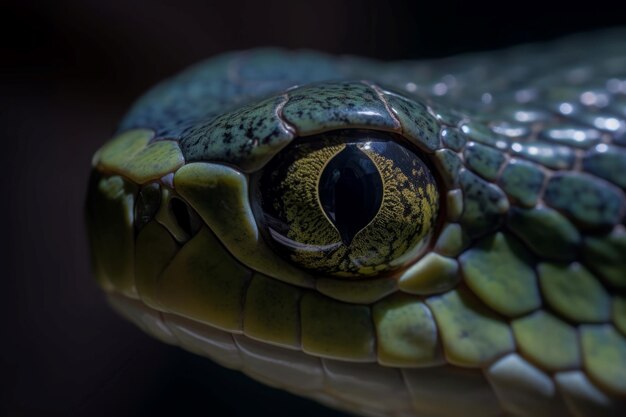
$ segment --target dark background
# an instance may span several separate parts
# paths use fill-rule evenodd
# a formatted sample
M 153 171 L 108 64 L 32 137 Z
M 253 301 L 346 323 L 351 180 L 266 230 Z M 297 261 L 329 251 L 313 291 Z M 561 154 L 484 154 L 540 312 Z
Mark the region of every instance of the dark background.
M 264 45 L 313 48 L 334 53 L 350 53 L 385 59 L 437 57 L 476 49 L 489 49 L 624 23 L 623 12 L 593 3 L 595 13 L 582 9 L 578 15 L 565 15 L 505 1 L 495 8 L 479 10 L 470 1 L 456 3 L 323 1 L 296 2 L 226 1 L 90 1 L 77 1 L 23 2 L 0 7 L 0 166 L 4 171 L 0 178 L 1 263 L 0 272 L 0 416 L 265 416 L 340 416 L 318 405 L 263 386 L 203 359 L 155 341 L 118 317 L 109 309 L 90 275 L 82 211 L 91 155 L 112 134 L 117 122 L 134 99 L 154 83 L 199 60 L 224 51 Z M 491 14 L 506 5 L 499 18 Z

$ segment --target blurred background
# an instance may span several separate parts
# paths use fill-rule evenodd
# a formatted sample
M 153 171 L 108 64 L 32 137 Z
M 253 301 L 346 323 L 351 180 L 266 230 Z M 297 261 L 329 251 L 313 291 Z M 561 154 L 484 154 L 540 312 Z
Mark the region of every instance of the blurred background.
M 341 416 L 316 404 L 273 390 L 186 352 L 157 342 L 116 316 L 105 303 L 90 274 L 82 211 L 91 155 L 108 138 L 133 100 L 156 82 L 197 61 L 225 51 L 269 45 L 362 55 L 382 59 L 399 59 L 436 57 L 475 50 L 493 49 L 524 42 L 541 41 L 568 34 L 625 24 L 624 14 L 594 2 L 594 10 L 567 15 L 534 11 L 510 1 L 504 16 L 493 16 L 494 9 L 477 9 L 473 2 L 365 1 L 193 1 L 155 0 L 121 1 L 66 1 L 16 2 L 0 5 L 0 166 L 6 170 L 0 177 L 1 264 L 0 315 L 0 416 L 256 416 Z

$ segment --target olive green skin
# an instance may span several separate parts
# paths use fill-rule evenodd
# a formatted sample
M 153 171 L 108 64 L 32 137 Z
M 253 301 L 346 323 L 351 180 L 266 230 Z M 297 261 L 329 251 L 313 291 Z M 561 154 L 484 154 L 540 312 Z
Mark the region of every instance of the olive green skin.
M 369 363 L 402 375 L 410 409 L 375 408 L 352 399 L 328 404 L 371 415 L 457 415 L 467 409 L 483 415 L 617 415 L 624 410 L 626 391 L 626 63 L 626 33 L 617 31 L 533 46 L 434 61 L 380 62 L 359 58 L 267 49 L 226 54 L 203 62 L 153 88 L 135 104 L 124 119 L 115 138 L 95 155 L 87 212 L 95 273 L 104 291 L 137 301 L 162 317 L 181 317 L 268 345 L 300 351 L 311 357 L 340 363 Z M 264 240 L 252 211 L 250 186 L 267 162 L 296 138 L 342 129 L 370 129 L 396 133 L 432 165 L 442 197 L 438 223 L 425 252 L 401 264 L 392 274 L 364 281 L 312 275 L 278 256 Z M 443 371 L 434 377 L 425 370 L 425 385 L 439 380 L 440 405 L 424 405 L 412 373 L 415 368 Z M 468 377 L 467 387 L 483 384 L 487 397 L 461 398 L 459 408 L 445 403 Z M 172 198 L 184 203 L 192 220 L 184 226 L 171 208 Z M 297 387 L 281 386 L 300 393 Z

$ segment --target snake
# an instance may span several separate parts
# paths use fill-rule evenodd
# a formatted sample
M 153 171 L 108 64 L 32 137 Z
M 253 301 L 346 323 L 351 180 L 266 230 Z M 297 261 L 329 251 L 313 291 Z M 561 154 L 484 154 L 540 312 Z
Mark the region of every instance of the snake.
M 304 50 L 265 48 L 225 53 L 199 63 L 157 85 L 134 103 L 111 139 L 94 154 L 87 196 L 86 215 L 94 276 L 114 309 L 150 335 L 243 373 L 265 384 L 356 415 L 384 417 L 517 416 L 614 416 L 626 413 L 626 31 L 618 29 L 444 58 L 390 62 Z

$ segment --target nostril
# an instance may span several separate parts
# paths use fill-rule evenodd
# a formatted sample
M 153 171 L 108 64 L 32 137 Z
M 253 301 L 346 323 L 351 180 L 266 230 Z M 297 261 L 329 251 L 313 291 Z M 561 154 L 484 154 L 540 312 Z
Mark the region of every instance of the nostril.
M 137 231 L 141 230 L 144 226 L 154 218 L 159 209 L 161 202 L 161 192 L 159 184 L 155 183 L 144 185 L 140 191 L 137 197 L 134 216 L 135 220 L 135 227 Z
M 180 228 L 185 231 L 189 235 L 191 235 L 191 221 L 189 213 L 187 209 L 186 204 L 179 199 L 173 198 L 170 203 L 171 210 Z
M 197 214 L 182 200 L 174 197 L 170 201 L 170 209 L 179 227 L 190 237 L 194 235 L 199 230 L 201 223 Z

